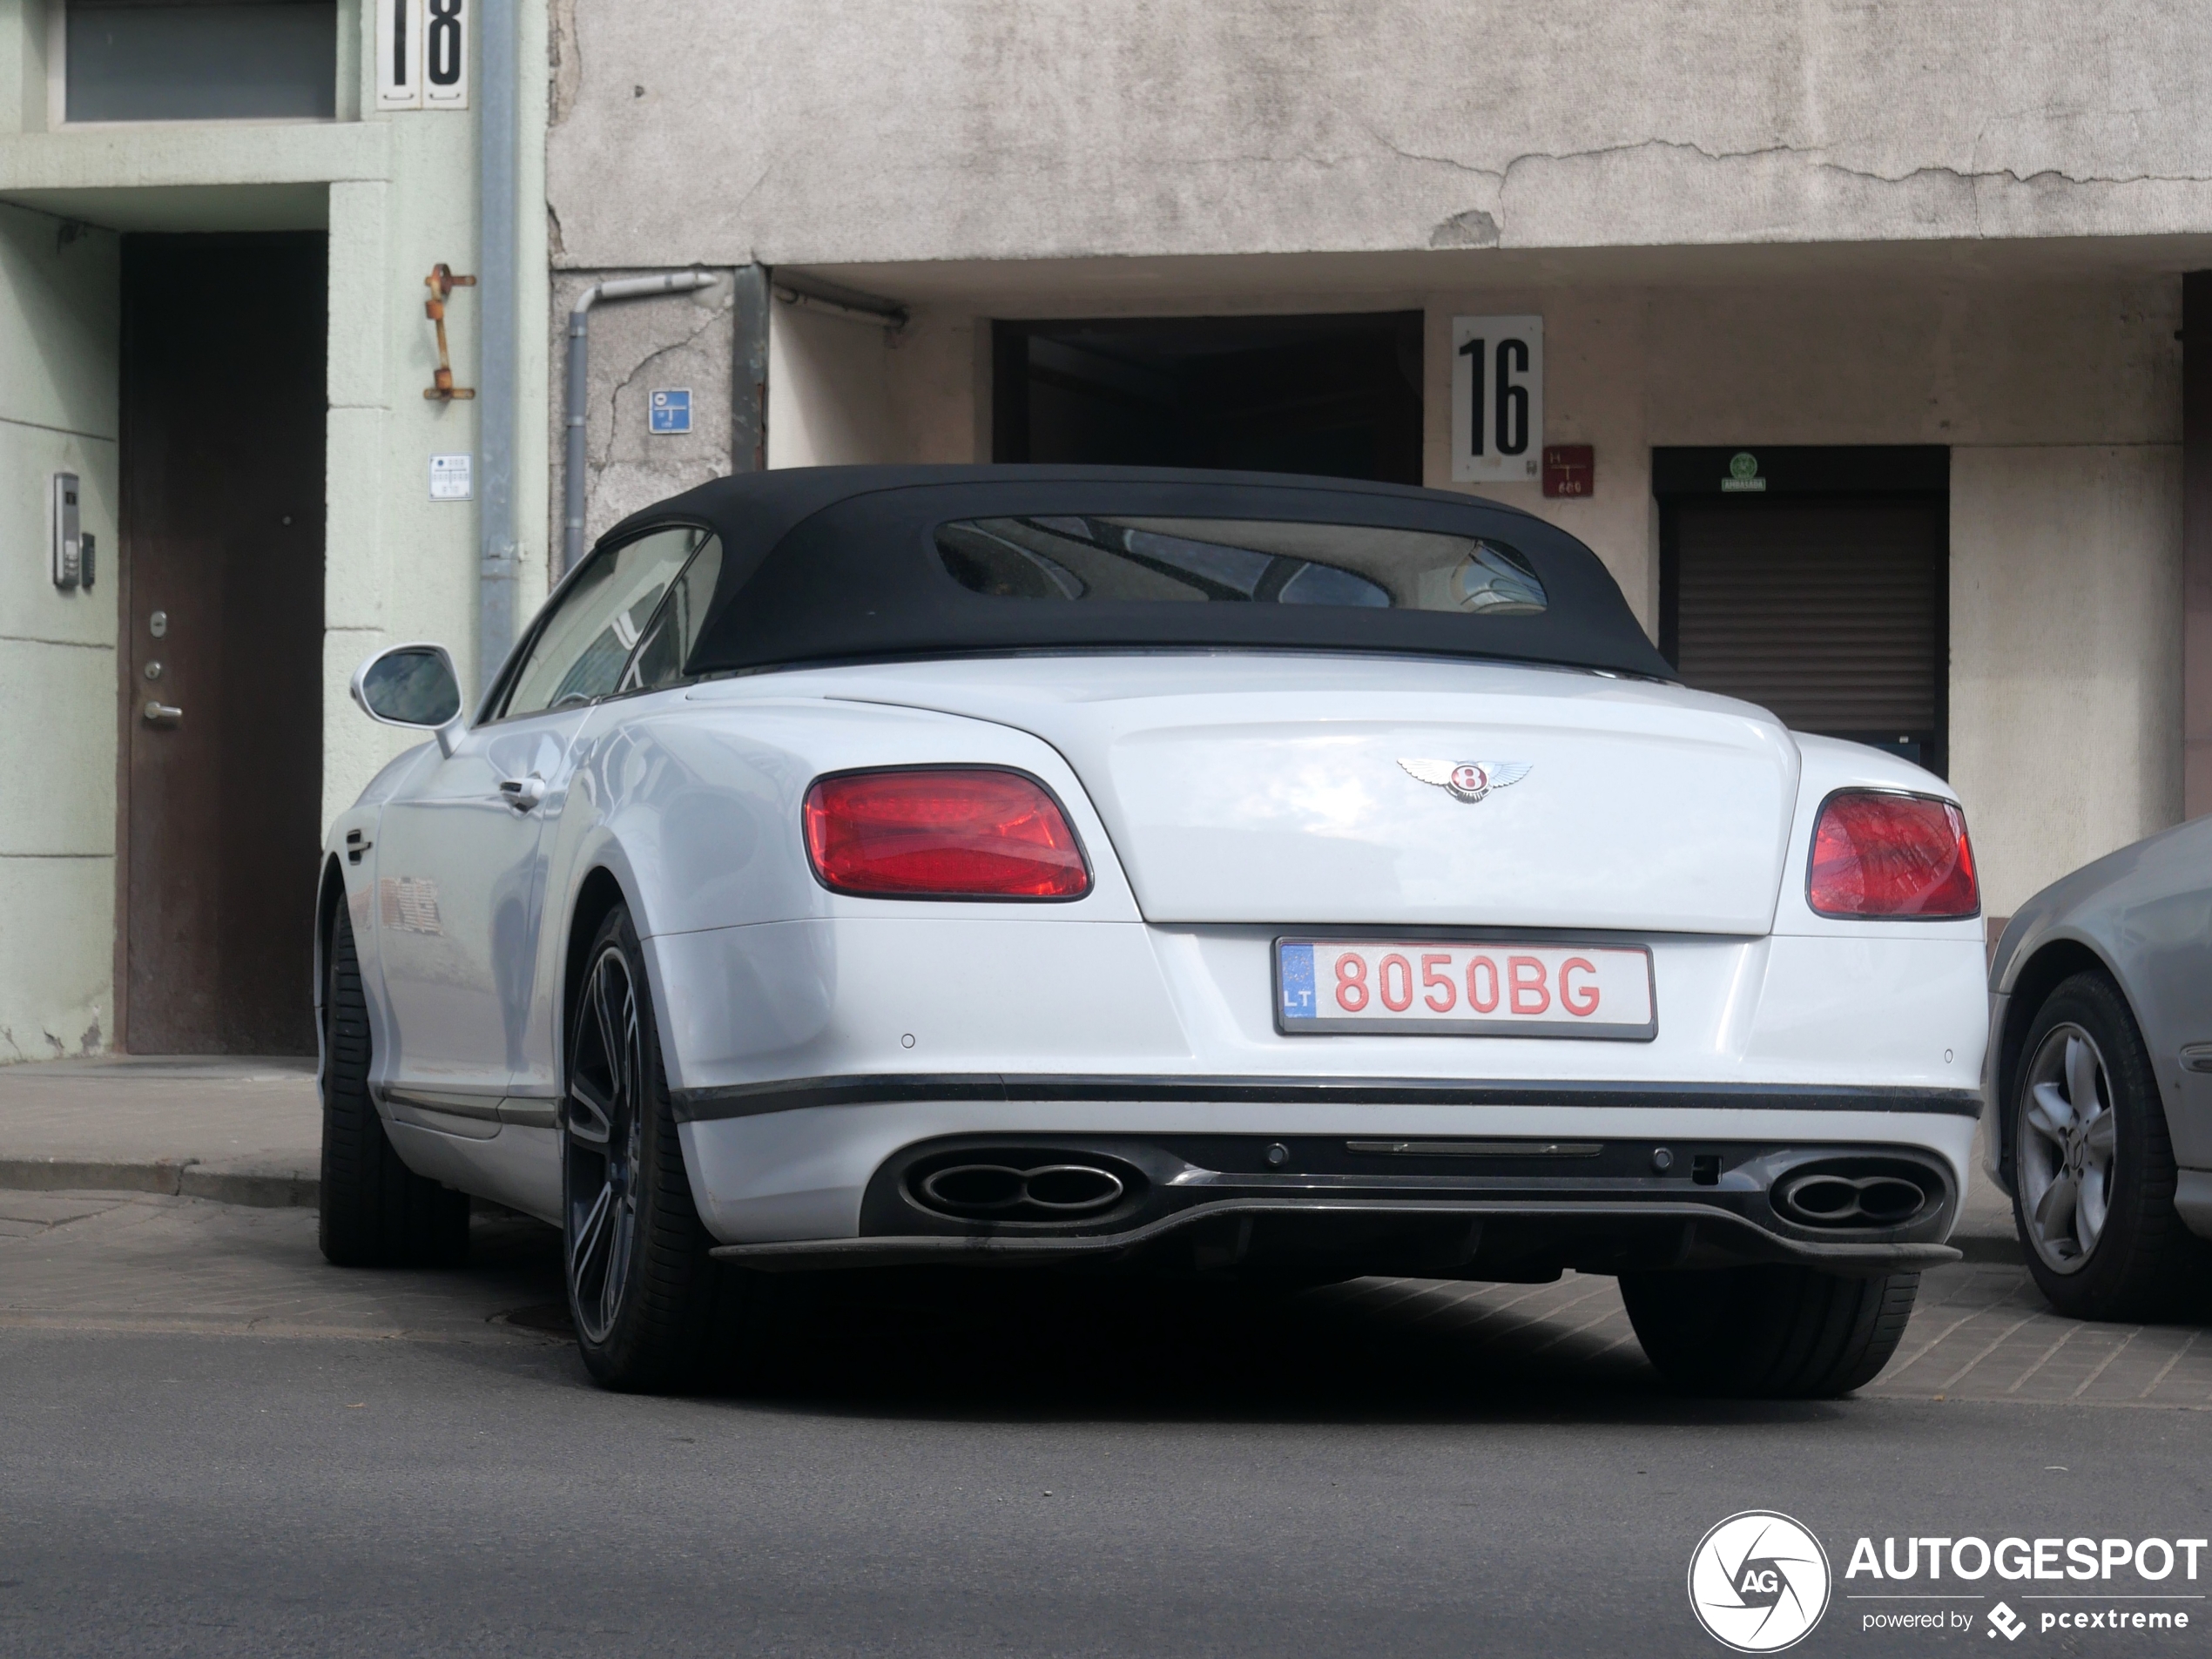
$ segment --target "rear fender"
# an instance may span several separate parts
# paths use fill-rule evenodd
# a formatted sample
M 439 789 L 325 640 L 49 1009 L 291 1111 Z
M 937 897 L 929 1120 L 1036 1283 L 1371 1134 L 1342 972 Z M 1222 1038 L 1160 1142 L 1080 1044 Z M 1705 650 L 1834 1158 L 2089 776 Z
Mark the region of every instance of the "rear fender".
M 678 701 L 627 722 L 606 746 L 621 757 L 604 765 L 604 829 L 624 850 L 642 934 L 845 915 L 942 914 L 959 911 L 1058 920 L 1136 920 L 1136 908 L 1108 834 L 1079 779 L 1056 749 L 1024 732 L 978 719 L 868 703 L 792 699 L 738 705 Z M 812 781 L 826 773 L 869 768 L 948 765 L 999 766 L 1028 772 L 1058 796 L 1088 855 L 1093 889 L 1080 900 L 1028 904 L 860 899 L 831 894 L 815 880 L 802 842 L 801 805 Z
M 619 885 L 641 937 L 671 1082 L 682 1086 L 687 1055 L 671 1007 L 690 988 L 669 986 L 657 939 L 715 929 L 841 918 L 944 920 L 964 915 L 1004 922 L 1137 921 L 1137 909 L 1104 826 L 1076 773 L 1056 750 L 1032 735 L 983 720 L 874 704 L 797 698 L 732 704 L 657 698 L 608 734 L 590 769 L 603 808 L 578 844 L 565 912 L 570 918 L 591 870 L 605 869 Z M 891 900 L 831 894 L 815 879 L 804 846 L 800 813 L 806 788 L 821 774 L 857 769 L 952 764 L 1011 767 L 1037 777 L 1059 798 L 1089 860 L 1092 890 L 1078 900 L 1049 903 Z

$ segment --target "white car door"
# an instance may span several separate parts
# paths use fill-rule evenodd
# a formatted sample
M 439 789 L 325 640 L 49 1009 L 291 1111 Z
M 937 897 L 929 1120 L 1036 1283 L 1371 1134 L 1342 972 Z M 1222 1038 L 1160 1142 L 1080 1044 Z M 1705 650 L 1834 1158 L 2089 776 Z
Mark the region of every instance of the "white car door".
M 596 552 L 539 624 L 494 716 L 472 729 L 409 790 L 385 805 L 377 839 L 378 887 L 374 909 L 386 998 L 395 1039 L 381 1070 L 394 1103 L 437 1111 L 436 1127 L 489 1136 L 499 1130 L 498 1104 L 519 1072 L 544 1070 L 526 1052 L 544 908 L 543 842 L 565 799 L 580 734 L 596 702 L 617 689 L 634 648 L 670 585 L 704 536 L 685 527 L 657 531 Z

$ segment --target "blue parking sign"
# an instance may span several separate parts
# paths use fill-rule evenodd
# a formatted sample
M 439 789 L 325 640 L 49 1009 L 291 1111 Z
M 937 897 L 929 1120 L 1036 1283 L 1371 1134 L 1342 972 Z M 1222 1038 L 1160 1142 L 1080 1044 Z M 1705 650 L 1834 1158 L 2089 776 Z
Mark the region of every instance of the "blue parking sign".
M 691 391 L 685 389 L 656 389 L 650 394 L 650 431 L 658 435 L 689 433 L 691 427 Z

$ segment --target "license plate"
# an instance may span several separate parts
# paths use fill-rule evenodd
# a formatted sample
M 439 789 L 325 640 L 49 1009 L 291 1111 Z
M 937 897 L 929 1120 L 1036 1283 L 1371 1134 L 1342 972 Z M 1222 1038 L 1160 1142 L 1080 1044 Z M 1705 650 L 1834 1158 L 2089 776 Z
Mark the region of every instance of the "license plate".
M 1657 1032 L 1651 953 L 1642 947 L 1307 938 L 1276 941 L 1277 1027 L 1283 1034 L 1450 1035 L 1651 1040 Z

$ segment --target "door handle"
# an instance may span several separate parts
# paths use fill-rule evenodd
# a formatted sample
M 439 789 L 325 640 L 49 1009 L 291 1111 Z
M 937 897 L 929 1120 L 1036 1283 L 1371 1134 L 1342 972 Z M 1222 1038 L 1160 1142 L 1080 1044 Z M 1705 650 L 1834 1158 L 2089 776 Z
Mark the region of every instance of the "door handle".
M 529 813 L 543 801 L 545 792 L 545 782 L 542 776 L 535 772 L 521 779 L 502 780 L 499 786 L 502 794 L 508 803 L 519 813 Z
M 143 706 L 143 718 L 149 724 L 158 725 L 179 724 L 183 711 L 179 707 L 164 705 L 155 700 L 148 700 Z

